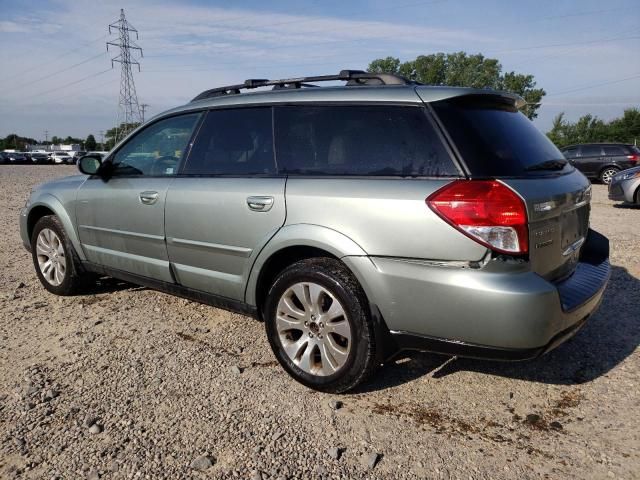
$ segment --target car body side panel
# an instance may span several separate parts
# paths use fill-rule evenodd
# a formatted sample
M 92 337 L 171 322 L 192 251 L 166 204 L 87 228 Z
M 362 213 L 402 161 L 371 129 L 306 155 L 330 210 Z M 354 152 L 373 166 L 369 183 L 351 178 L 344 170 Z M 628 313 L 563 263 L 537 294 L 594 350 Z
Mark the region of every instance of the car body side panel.
M 98 178 L 89 178 L 79 190 L 76 211 L 78 234 L 88 260 L 96 264 L 168 282 L 173 282 L 168 260 L 164 230 L 164 212 L 166 193 L 173 177 L 144 177 L 113 177 L 107 183 Z M 140 199 L 143 193 L 156 195 L 155 202 L 146 204 Z
M 433 179 L 429 180 L 415 179 L 364 178 L 360 179 L 342 178 L 305 178 L 291 176 L 287 182 L 287 224 L 312 223 L 340 232 L 357 244 L 370 256 L 388 256 L 453 261 L 479 261 L 486 255 L 487 249 L 456 230 L 435 214 L 425 203 L 427 196 L 452 180 L 444 179 Z
M 166 207 L 166 239 L 169 258 L 178 282 L 183 286 L 219 295 L 236 300 L 243 300 L 251 266 L 264 245 L 284 223 L 286 214 L 284 189 L 286 178 L 226 178 L 206 177 L 198 178 L 175 178 L 168 192 Z M 248 207 L 248 198 L 253 196 L 270 198 L 272 202 L 270 208 L 264 211 L 255 211 Z
M 80 243 L 76 225 L 75 213 L 77 192 L 79 188 L 85 181 L 87 177 L 83 175 L 75 175 L 54 180 L 46 183 L 35 188 L 30 198 L 30 203 L 27 208 L 23 209 L 20 216 L 20 225 L 21 235 L 24 245 L 28 246 L 30 242 L 27 225 L 29 215 L 35 208 L 40 206 L 48 208 L 58 216 L 63 224 L 66 233 L 81 260 L 85 260 L 86 257 Z

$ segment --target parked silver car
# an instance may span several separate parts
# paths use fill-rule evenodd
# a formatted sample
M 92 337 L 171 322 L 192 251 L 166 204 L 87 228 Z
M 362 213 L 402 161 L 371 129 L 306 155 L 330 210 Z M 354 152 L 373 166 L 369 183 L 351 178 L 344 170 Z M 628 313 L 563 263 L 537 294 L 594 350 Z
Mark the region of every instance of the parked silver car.
M 298 381 L 317 390 L 343 392 L 359 384 L 379 365 L 404 348 L 483 358 L 516 360 L 537 357 L 573 335 L 598 306 L 609 277 L 608 239 L 589 229 L 591 185 L 517 108 L 524 101 L 508 93 L 474 89 L 424 86 L 397 76 L 345 70 L 336 75 L 270 81 L 256 80 L 203 92 L 187 105 L 165 112 L 137 129 L 105 157 L 87 155 L 78 162 L 82 175 L 52 181 L 34 189 L 20 215 L 21 235 L 42 285 L 53 294 L 70 295 L 87 286 L 90 272 L 111 276 L 256 317 L 265 322 L 267 336 L 278 362 Z M 346 86 L 309 88 L 324 80 L 345 81 Z M 269 86 L 274 89 L 242 94 L 247 89 Z
M 640 167 L 634 167 L 620 172 L 613 176 L 609 186 L 609 199 L 616 201 L 620 201 L 628 203 L 634 203 L 640 206 Z

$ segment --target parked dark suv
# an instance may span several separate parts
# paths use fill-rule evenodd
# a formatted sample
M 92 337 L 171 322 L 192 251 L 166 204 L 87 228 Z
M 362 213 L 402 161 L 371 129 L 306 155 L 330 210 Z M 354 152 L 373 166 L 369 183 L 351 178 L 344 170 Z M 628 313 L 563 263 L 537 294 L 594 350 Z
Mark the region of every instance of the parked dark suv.
M 640 148 L 636 146 L 624 144 L 604 143 L 593 143 L 591 144 L 570 145 L 561 150 L 565 157 L 579 170 L 586 176 L 591 179 L 598 179 L 603 183 L 608 185 L 615 174 L 622 170 L 634 167 L 637 165 L 640 158 Z

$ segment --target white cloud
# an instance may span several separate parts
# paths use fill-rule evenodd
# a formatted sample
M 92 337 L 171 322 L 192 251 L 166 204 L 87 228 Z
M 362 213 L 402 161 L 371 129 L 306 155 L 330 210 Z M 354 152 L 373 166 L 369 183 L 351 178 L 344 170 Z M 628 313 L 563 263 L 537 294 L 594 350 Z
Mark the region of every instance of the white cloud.
M 332 2 L 336 16 L 313 14 L 313 7 L 303 14 L 276 13 L 238 8 L 235 3 L 224 8 L 142 0 L 124 0 L 126 17 L 140 32 L 139 44 L 144 50 L 141 73 L 134 72 L 139 98 L 150 105 L 151 115 L 190 99 L 200 91 L 216 85 L 235 83 L 251 77 L 280 77 L 334 72 L 342 68 L 364 68 L 374 58 L 390 55 L 408 59 L 420 54 L 441 51 L 495 52 L 530 45 L 571 42 L 561 37 L 548 38 L 547 32 L 526 31 L 519 38 L 492 27 L 481 33 L 475 27 L 446 27 L 457 24 L 454 17 L 425 15 L 422 21 L 409 9 L 405 15 L 390 16 L 397 5 L 384 3 L 372 18 L 401 18 L 405 20 L 363 20 L 341 16 L 339 2 Z M 81 136 L 110 128 L 115 120 L 119 82 L 119 68 L 73 84 L 78 80 L 109 68 L 112 51 L 102 57 L 108 37 L 106 25 L 118 19 L 120 4 L 83 0 L 49 0 L 42 9 L 13 17 L 6 15 L 0 23 L 3 38 L 0 50 L 0 64 L 12 66 L 0 76 L 0 89 L 3 99 L 0 105 L 0 137 L 12 131 L 37 136 L 45 129 L 61 128 L 56 134 Z M 604 45 L 590 45 L 507 52 L 498 56 L 505 68 L 535 74 L 538 84 L 549 92 L 568 89 L 575 84 L 595 83 L 615 72 L 622 77 L 630 73 L 632 44 L 608 43 Z M 618 87 L 631 95 L 630 86 L 626 84 Z M 80 66 L 66 70 L 70 66 L 84 61 Z M 58 69 L 66 71 L 52 76 Z

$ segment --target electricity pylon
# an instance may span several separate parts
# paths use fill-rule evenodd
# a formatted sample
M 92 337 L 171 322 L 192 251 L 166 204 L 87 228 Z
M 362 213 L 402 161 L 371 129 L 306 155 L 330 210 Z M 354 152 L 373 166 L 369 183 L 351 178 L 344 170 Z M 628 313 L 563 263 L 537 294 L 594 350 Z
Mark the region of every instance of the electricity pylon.
M 143 56 L 142 49 L 131 40 L 130 33 L 135 33 L 136 41 L 138 38 L 138 31 L 126 20 L 124 10 L 121 9 L 120 18 L 115 22 L 109 25 L 109 35 L 113 29 L 118 31 L 119 36 L 118 41 L 113 41 L 107 42 L 107 52 L 110 45 L 120 48 L 120 54 L 111 59 L 113 68 L 114 63 L 121 63 L 121 74 L 120 89 L 115 141 L 117 142 L 125 136 L 142 121 L 142 117 L 137 97 L 131 66 L 136 64 L 140 72 L 140 64 L 132 54 L 132 51 L 139 51 L 141 57 Z

